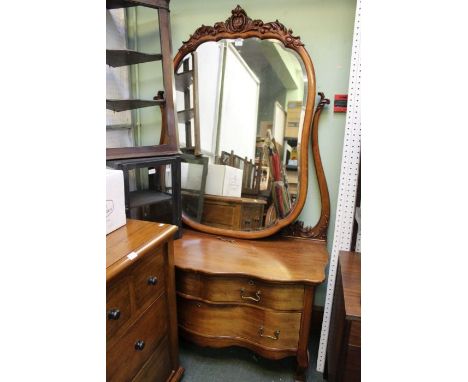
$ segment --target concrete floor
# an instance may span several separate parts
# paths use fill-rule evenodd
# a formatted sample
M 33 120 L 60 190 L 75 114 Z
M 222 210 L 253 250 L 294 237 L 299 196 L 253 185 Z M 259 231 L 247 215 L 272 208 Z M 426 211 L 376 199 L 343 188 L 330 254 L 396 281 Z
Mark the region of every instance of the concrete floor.
M 181 339 L 180 342 L 180 361 L 185 370 L 184 376 L 181 382 L 216 382 L 220 381 L 227 382 L 287 382 L 294 381 L 295 367 L 295 358 L 290 357 L 277 361 L 271 361 L 257 355 L 249 350 L 236 347 L 218 349 L 202 348 Z M 318 347 L 319 334 L 314 334 L 309 345 L 310 363 L 307 375 L 307 382 L 326 382 L 321 373 L 316 371 L 316 362 Z

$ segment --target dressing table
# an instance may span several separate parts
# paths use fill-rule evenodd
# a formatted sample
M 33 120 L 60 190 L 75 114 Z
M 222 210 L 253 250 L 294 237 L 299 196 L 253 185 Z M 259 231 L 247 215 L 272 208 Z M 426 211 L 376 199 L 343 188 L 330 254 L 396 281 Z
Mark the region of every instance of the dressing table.
M 321 111 L 328 102 L 322 92 L 314 114 L 316 87 L 312 61 L 299 37 L 278 21 L 266 23 L 260 20 L 252 20 L 238 5 L 226 21 L 198 28 L 180 48 L 174 60 L 175 77 L 193 73 L 199 86 L 190 90 L 200 93 L 192 96 L 200 124 L 194 124 L 195 135 L 201 138 L 200 158 L 207 158 L 210 165 L 221 152 L 233 152 L 256 166 L 262 173 L 264 187 L 257 195 L 243 194 L 229 198 L 261 200 L 263 208 L 258 225 L 220 224 L 194 214 L 200 204 L 193 189 L 198 187 L 198 197 L 209 200 L 217 196 L 203 194 L 205 180 L 196 182 L 195 171 L 201 171 L 188 162 L 181 172 L 193 175 L 190 182 L 182 180 L 182 219 L 186 227 L 183 237 L 174 242 L 174 254 L 179 335 L 198 345 L 218 348 L 230 346 L 245 347 L 264 357 L 275 360 L 294 355 L 297 361 L 296 381 L 305 381 L 309 363 L 308 342 L 315 287 L 325 280 L 325 268 L 328 261 L 326 239 L 329 217 L 329 197 L 318 145 L 318 128 Z M 308 183 L 309 145 L 311 140 L 313 160 L 320 195 L 321 216 L 312 228 L 296 221 L 306 201 Z M 286 136 L 287 102 L 299 100 L 297 135 L 293 137 Z M 289 189 L 286 168 L 297 171 L 297 192 Z M 179 124 L 182 151 L 184 142 L 184 132 L 192 135 Z M 297 151 L 297 158 L 290 162 L 287 150 Z M 256 145 L 260 141 L 266 144 L 259 149 Z M 191 142 L 191 137 L 185 136 L 185 143 Z M 272 126 L 270 131 L 265 132 L 264 126 Z M 288 143 L 295 142 L 296 147 L 289 147 Z M 196 66 L 192 61 L 195 55 L 197 59 Z

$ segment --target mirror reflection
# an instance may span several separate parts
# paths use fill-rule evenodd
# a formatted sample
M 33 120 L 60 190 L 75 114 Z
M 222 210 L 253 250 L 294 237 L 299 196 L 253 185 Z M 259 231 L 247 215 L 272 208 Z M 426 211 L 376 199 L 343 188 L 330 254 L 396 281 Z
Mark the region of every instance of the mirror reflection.
M 224 229 L 252 231 L 267 228 L 286 216 L 291 211 L 298 196 L 300 138 L 305 111 L 307 88 L 307 78 L 302 61 L 294 51 L 287 49 L 278 40 L 264 40 L 250 38 L 203 43 L 193 52 L 184 57 L 176 71 L 175 79 L 177 92 L 178 130 L 183 160 L 181 171 L 182 209 L 187 217 L 199 223 Z

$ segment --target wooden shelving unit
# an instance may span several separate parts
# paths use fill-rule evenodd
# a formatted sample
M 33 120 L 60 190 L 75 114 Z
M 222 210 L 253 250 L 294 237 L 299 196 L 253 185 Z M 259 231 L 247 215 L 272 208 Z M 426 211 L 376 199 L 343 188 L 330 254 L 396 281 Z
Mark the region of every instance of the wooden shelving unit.
M 161 53 L 147 53 L 126 49 L 106 49 L 106 64 L 114 68 L 157 61 L 162 61 L 163 91 L 154 91 L 159 94 L 152 99 L 106 99 L 106 108 L 117 113 L 125 111 L 149 107 L 160 107 L 162 115 L 160 143 L 152 146 L 142 146 L 107 148 L 107 166 L 124 171 L 125 200 L 126 212 L 128 219 L 137 216 L 138 219 L 169 223 L 180 227 L 175 237 L 180 237 L 182 233 L 181 226 L 181 183 L 180 179 L 181 161 L 176 129 L 177 119 L 174 104 L 174 88 L 175 88 L 171 41 L 169 13 L 169 0 L 106 0 L 106 9 L 125 8 L 139 6 L 148 7 L 157 10 L 158 14 Z M 166 171 L 169 166 L 171 175 L 169 180 Z
M 149 62 L 162 61 L 162 72 L 164 95 L 163 99 L 146 100 L 142 99 L 106 99 L 106 109 L 118 112 L 156 106 L 161 109 L 164 126 L 161 130 L 160 144 L 149 146 L 123 147 L 106 148 L 107 160 L 130 158 L 147 157 L 172 154 L 177 155 L 179 151 L 176 128 L 177 119 L 174 104 L 174 90 L 175 86 L 172 53 L 169 12 L 169 0 L 106 0 L 106 9 L 125 8 L 139 6 L 147 7 L 157 10 L 159 23 L 158 23 L 161 51 L 160 53 L 148 53 L 125 49 L 106 49 L 106 64 L 115 68 L 124 66 L 141 64 Z

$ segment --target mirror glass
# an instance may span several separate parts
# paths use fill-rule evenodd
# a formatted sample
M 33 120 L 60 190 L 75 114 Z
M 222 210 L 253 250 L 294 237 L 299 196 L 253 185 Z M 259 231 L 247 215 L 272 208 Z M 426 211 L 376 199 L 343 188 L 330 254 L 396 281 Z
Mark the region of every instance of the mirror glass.
M 225 229 L 246 231 L 261 230 L 271 226 L 290 213 L 298 197 L 300 172 L 299 157 L 307 90 L 307 77 L 301 57 L 292 50 L 284 48 L 280 41 L 249 38 L 204 43 L 181 60 L 175 74 L 179 140 L 183 155 L 181 172 L 182 208 L 185 217 L 202 224 Z

